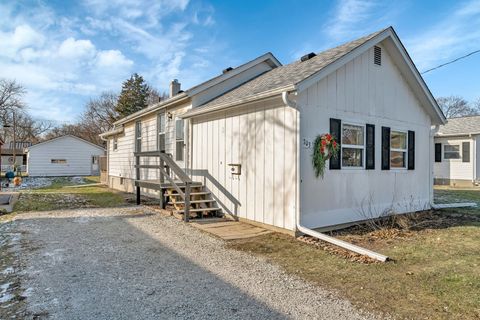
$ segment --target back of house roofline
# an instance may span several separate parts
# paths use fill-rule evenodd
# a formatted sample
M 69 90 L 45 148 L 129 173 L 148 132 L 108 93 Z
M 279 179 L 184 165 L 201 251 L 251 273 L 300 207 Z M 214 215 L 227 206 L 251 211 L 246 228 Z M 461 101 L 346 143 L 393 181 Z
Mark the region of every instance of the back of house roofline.
M 209 79 L 194 86 L 185 91 L 179 91 L 178 93 L 170 94 L 170 96 L 167 100 L 154 104 L 116 121 L 113 125 L 116 126 L 132 121 L 166 107 L 179 103 L 184 103 L 195 95 L 227 81 L 235 76 L 256 66 L 264 62 L 268 64 L 272 69 L 282 65 L 280 61 L 270 52 L 268 52 L 261 55 L 234 68 L 229 67 L 223 70 L 221 74 Z
M 429 113 L 433 120 L 436 117 L 435 124 L 446 124 L 446 119 L 444 115 L 402 43 L 398 37 L 392 26 L 372 34 L 374 36 L 355 47 L 345 54 L 334 60 L 322 67 L 316 72 L 284 89 L 290 91 L 302 91 L 310 84 L 337 68 L 365 50 L 378 43 L 390 38 L 394 46 L 398 49 L 400 56 L 403 60 L 403 68 L 411 73 L 406 77 L 417 85 L 414 90 L 424 105 L 430 105 L 430 109 Z M 166 107 L 186 102 L 201 91 L 210 88 L 216 85 L 215 80 L 220 83 L 231 78 L 236 74 L 243 72 L 251 64 L 255 65 L 264 61 L 269 61 L 273 64 L 272 68 L 267 73 L 282 64 L 269 52 L 234 69 L 226 69 L 223 74 L 217 76 L 176 95 L 166 100 L 146 108 L 115 122 L 113 131 L 120 125 L 130 122 Z M 233 101 L 228 101 L 211 108 L 205 103 L 191 110 L 185 114 L 186 118 L 209 112 L 215 111 L 223 107 L 228 107 L 254 101 L 258 99 L 262 99 L 268 92 L 260 92 L 244 100 L 240 99 Z M 242 86 L 252 80 L 252 78 L 241 83 L 236 87 L 221 93 L 219 97 Z M 282 88 L 275 88 L 270 96 L 282 93 L 277 90 Z M 107 137 L 109 131 L 101 135 Z M 206 86 L 203 90 L 201 86 Z

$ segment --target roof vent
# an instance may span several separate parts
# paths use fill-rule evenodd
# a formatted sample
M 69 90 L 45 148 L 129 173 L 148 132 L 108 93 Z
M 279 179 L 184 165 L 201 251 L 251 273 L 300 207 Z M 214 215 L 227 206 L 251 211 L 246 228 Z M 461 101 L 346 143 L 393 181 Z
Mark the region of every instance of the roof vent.
M 316 56 L 316 54 L 312 52 L 307 54 L 303 56 L 302 56 L 300 60 L 303 62 L 308 60 Z
M 224 74 L 234 69 L 231 67 L 229 67 L 225 69 L 221 72 Z
M 382 54 L 381 47 L 375 46 L 374 47 L 374 64 L 381 66 L 381 60 Z

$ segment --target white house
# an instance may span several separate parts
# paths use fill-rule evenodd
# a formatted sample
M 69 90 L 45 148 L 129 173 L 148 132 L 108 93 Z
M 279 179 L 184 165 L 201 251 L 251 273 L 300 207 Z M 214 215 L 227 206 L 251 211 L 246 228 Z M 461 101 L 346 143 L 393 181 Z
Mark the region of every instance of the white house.
M 105 149 L 99 146 L 72 135 L 66 135 L 33 145 L 26 150 L 27 154 L 27 171 L 30 176 L 76 176 L 99 175 L 99 157 L 105 154 Z
M 281 65 L 270 52 L 234 69 L 228 68 L 221 75 L 183 92 L 176 81 L 171 84 L 171 98 L 118 121 L 112 130 L 101 135 L 108 141 L 108 171 L 110 187 L 133 191 L 135 183 L 134 151 L 161 151 L 171 155 L 178 165 L 202 186 L 214 202 L 211 206 L 231 215 L 253 222 L 295 232 L 301 224 L 311 228 L 338 227 L 388 212 L 400 213 L 430 208 L 433 197 L 433 126 L 444 124 L 445 118 L 392 27 L 317 54 L 309 54 L 288 65 Z M 342 144 L 339 158 L 330 160 L 323 178 L 316 178 L 312 164 L 312 144 L 317 135 L 330 132 Z M 141 190 L 146 193 L 158 183 L 158 170 L 142 170 L 137 186 L 148 187 Z M 155 160 L 147 159 L 139 165 L 146 167 Z
M 435 159 L 434 170 L 435 184 L 443 185 L 466 186 L 478 185 L 480 181 L 480 116 L 465 117 L 449 119 L 447 124 L 440 127 L 435 137 Z

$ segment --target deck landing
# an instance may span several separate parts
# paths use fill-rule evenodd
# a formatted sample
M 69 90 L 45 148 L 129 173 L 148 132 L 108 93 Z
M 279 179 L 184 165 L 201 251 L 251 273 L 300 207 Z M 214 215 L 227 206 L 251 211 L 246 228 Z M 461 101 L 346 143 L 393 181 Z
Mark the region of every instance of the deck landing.
M 273 232 L 272 231 L 259 227 L 255 226 L 242 222 L 234 221 L 226 219 L 206 219 L 202 221 L 197 220 L 195 221 L 191 221 L 191 225 L 199 229 L 212 234 L 221 238 L 225 240 L 230 240 L 243 239 L 250 238 L 266 234 Z

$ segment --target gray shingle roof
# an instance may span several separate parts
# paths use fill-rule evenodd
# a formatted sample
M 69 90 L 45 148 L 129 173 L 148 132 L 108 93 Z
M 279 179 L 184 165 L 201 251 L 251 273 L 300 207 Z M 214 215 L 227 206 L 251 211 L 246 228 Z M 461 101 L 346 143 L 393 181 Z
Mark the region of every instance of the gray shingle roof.
M 459 135 L 475 133 L 480 133 L 480 116 L 467 116 L 469 117 L 452 118 L 448 120 L 447 124 L 440 127 L 438 134 L 439 136 L 444 135 L 454 135 L 458 134 Z
M 247 98 L 263 92 L 281 88 L 290 85 L 294 85 L 311 76 L 374 37 L 385 30 L 385 29 L 379 31 L 358 39 L 319 53 L 314 57 L 304 62 L 298 61 L 282 66 L 275 68 L 216 98 L 197 108 L 197 110 L 201 108 L 208 108 L 225 103 Z

